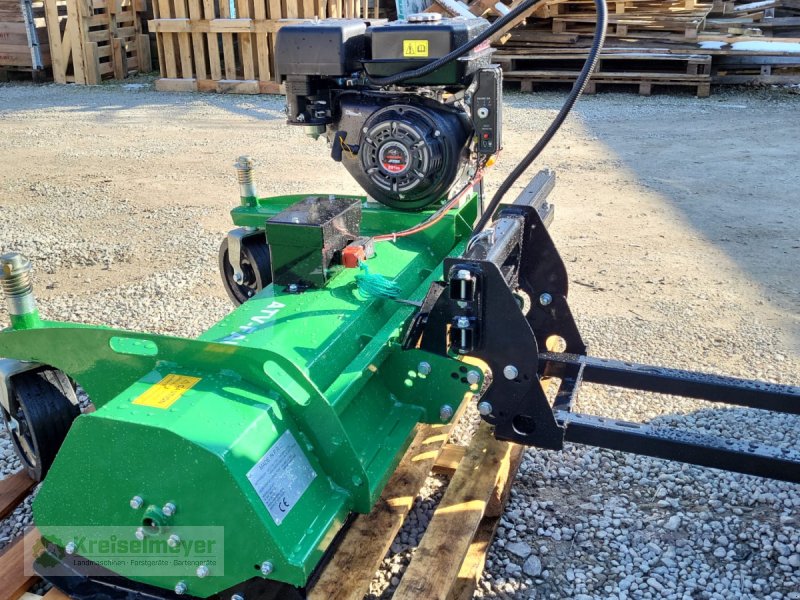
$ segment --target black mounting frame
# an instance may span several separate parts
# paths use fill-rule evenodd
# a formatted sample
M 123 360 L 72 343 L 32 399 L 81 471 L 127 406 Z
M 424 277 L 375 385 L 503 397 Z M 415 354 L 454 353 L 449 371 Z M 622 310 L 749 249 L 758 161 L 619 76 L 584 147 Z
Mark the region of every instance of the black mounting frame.
M 474 235 L 463 256 L 444 261 L 445 281 L 433 286 L 405 339 L 405 347 L 418 347 L 443 355 L 461 354 L 479 358 L 488 364 L 494 377 L 478 402 L 482 418 L 494 426 L 496 438 L 548 449 L 560 449 L 568 441 L 800 483 L 800 463 L 789 451 L 745 441 L 723 439 L 671 428 L 572 413 L 582 382 L 688 397 L 708 401 L 800 415 L 800 388 L 673 369 L 589 357 L 567 303 L 568 281 L 565 267 L 547 231 L 553 212 L 546 199 L 555 184 L 555 174 L 542 170 L 511 205 L 498 210 L 491 230 Z M 560 380 L 552 406 L 541 385 L 542 377 Z

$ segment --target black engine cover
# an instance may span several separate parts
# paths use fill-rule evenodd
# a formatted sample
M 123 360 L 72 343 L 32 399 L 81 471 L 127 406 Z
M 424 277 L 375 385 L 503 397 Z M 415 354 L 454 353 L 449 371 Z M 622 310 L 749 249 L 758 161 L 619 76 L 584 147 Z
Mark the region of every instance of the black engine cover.
M 394 208 L 417 210 L 443 199 L 452 186 L 464 172 L 468 159 L 468 144 L 473 132 L 471 122 L 463 112 L 455 108 L 416 97 L 406 96 L 402 98 L 365 95 L 341 96 L 340 120 L 333 125 L 335 154 L 340 150 L 343 164 L 371 197 Z

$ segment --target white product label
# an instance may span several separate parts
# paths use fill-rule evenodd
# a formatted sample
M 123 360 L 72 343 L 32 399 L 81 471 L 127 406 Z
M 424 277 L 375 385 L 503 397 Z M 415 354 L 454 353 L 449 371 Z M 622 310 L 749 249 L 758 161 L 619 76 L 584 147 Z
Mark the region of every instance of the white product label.
M 272 517 L 279 526 L 317 475 L 290 431 L 286 430 L 259 461 L 247 472 L 247 477 Z

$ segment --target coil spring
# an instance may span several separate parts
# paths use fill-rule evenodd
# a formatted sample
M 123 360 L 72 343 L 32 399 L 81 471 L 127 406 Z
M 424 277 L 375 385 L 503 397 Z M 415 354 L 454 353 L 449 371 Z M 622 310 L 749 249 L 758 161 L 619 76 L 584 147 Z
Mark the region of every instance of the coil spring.
M 31 275 L 31 262 L 17 253 L 10 253 L 0 257 L 0 265 L 2 265 L 2 273 L 0 277 L 3 293 L 6 298 L 14 298 L 26 295 L 32 292 L 33 287 Z
M 253 180 L 253 170 L 254 162 L 249 156 L 241 156 L 234 165 L 237 171 L 238 181 L 240 184 L 247 185 L 252 184 Z

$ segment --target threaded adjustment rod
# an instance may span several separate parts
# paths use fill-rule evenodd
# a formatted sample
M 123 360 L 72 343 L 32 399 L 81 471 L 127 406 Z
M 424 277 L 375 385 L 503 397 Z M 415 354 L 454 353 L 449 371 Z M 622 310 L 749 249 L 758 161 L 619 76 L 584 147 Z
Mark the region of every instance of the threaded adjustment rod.
M 257 192 L 253 177 L 255 162 L 250 156 L 244 155 L 238 158 L 234 165 L 237 172 L 237 176 L 240 188 L 240 193 L 242 205 L 254 205 L 257 197 Z
M 7 303 L 12 325 L 16 329 L 24 329 L 38 326 L 41 322 L 39 316 L 34 295 L 31 275 L 32 269 L 31 262 L 22 254 L 15 252 L 10 252 L 0 256 L 0 285 Z

